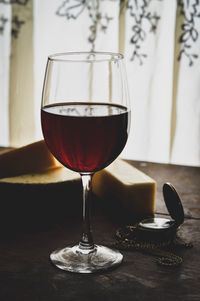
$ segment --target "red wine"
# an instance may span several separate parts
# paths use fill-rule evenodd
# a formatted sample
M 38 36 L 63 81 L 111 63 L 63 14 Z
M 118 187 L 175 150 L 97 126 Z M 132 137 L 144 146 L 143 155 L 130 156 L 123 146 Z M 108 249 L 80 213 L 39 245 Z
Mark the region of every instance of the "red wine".
M 49 149 L 52 153 L 62 164 L 70 169 L 81 173 L 88 172 L 93 172 L 101 169 L 109 165 L 122 151 L 126 143 L 129 129 L 129 113 L 126 107 L 116 105 L 93 103 L 74 103 L 61 103 L 46 106 L 42 109 L 41 114 L 42 128 L 45 141 Z

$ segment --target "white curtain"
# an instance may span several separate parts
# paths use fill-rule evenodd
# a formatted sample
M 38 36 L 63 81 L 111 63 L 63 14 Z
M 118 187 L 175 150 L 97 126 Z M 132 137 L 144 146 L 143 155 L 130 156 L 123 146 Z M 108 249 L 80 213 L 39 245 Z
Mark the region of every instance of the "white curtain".
M 0 0 L 0 145 L 20 146 L 42 138 L 40 123 L 40 107 L 43 79 L 47 56 L 52 53 L 71 51 L 84 51 L 88 50 L 122 52 L 125 56 L 132 109 L 132 121 L 130 134 L 127 145 L 121 156 L 128 159 L 189 165 L 200 166 L 200 28 L 200 0 L 48 0 Z

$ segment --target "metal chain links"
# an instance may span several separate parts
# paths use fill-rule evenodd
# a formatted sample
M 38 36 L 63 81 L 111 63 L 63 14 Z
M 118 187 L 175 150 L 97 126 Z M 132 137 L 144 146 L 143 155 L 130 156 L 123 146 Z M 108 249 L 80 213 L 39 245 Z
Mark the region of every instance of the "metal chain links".
M 179 237 L 177 233 L 172 239 L 165 241 L 148 241 L 140 240 L 136 234 L 137 230 L 137 225 L 130 225 L 118 229 L 115 236 L 117 241 L 113 246 L 121 250 L 134 251 L 139 251 L 156 257 L 156 262 L 158 265 L 170 267 L 176 267 L 181 265 L 184 259 L 179 255 L 174 254 L 174 250 L 175 251 L 182 248 L 188 249 L 193 247 L 192 243 L 185 242 L 182 238 Z

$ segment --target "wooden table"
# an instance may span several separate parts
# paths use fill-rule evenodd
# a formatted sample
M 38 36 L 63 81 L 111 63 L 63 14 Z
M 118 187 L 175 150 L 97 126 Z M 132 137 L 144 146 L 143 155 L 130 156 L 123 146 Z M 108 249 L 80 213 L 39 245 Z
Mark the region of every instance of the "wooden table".
M 123 263 L 116 269 L 102 273 L 89 275 L 75 274 L 62 271 L 52 266 L 49 260 L 49 253 L 56 248 L 77 242 L 80 236 L 81 218 L 79 213 L 75 211 L 64 220 L 62 213 L 64 209 L 60 208 L 61 219 L 59 216 L 59 212 L 55 201 L 55 216 L 51 215 L 48 220 L 48 204 L 43 211 L 43 219 L 39 219 L 37 215 L 44 199 L 35 200 L 35 216 L 29 224 L 29 215 L 24 221 L 22 215 L 15 218 L 10 207 L 10 212 L 2 212 L 5 218 L 4 223 L 1 227 L 0 254 L 0 301 L 71 301 L 76 300 L 87 301 L 91 300 L 100 301 L 121 300 L 125 301 L 132 300 L 163 300 L 189 301 L 200 300 L 200 176 L 200 168 L 140 162 L 130 162 L 135 166 L 157 180 L 158 185 L 157 198 L 157 212 L 167 213 L 162 194 L 162 185 L 166 182 L 171 182 L 176 188 L 181 197 L 185 212 L 185 221 L 180 230 L 180 235 L 194 244 L 193 248 L 180 251 L 183 261 L 182 266 L 174 268 L 163 267 L 156 264 L 153 257 L 140 252 L 122 251 L 124 258 Z M 100 205 L 94 208 L 93 226 L 94 238 L 97 243 L 111 244 L 114 240 L 114 234 L 119 225 L 116 220 L 110 217 Z M 6 196 L 1 198 L 1 204 L 7 201 Z M 18 228 L 20 221 L 22 226 Z

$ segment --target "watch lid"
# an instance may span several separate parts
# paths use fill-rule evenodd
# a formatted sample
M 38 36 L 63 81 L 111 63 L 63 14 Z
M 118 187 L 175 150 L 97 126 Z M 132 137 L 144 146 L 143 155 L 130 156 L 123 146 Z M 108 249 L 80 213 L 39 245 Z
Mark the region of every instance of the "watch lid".
M 184 212 L 182 204 L 179 196 L 176 190 L 172 184 L 167 182 L 163 186 L 163 194 L 165 203 L 169 213 L 170 213 L 171 217 L 175 220 L 177 226 L 180 226 L 184 221 Z

